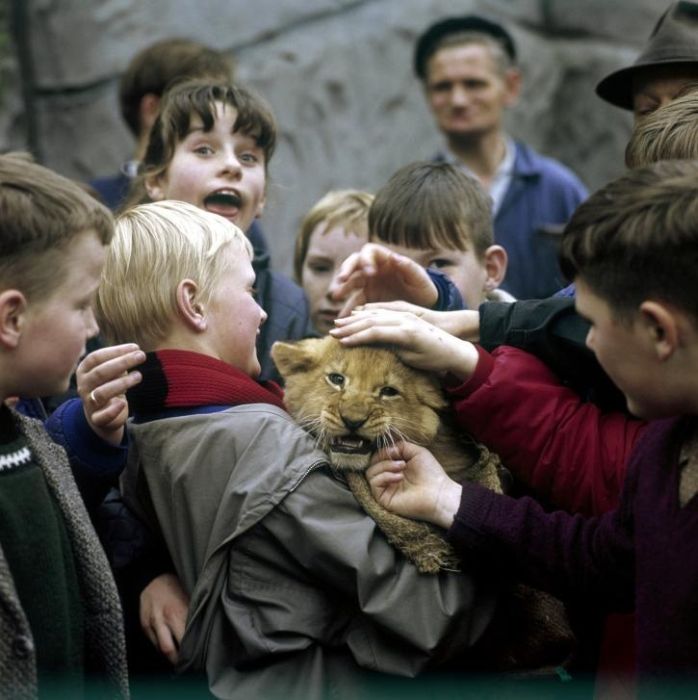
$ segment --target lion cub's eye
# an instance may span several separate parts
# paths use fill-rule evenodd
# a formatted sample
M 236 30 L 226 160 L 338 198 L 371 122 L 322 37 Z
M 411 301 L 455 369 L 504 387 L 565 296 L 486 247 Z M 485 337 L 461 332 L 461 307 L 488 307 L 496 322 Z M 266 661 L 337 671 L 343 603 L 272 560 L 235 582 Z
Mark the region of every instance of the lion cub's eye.
M 385 386 L 380 389 L 379 395 L 382 397 L 393 397 L 399 395 L 399 391 L 393 387 L 389 386 Z
M 329 373 L 326 377 L 327 381 L 334 386 L 341 388 L 345 385 L 345 378 L 342 374 L 336 373 Z

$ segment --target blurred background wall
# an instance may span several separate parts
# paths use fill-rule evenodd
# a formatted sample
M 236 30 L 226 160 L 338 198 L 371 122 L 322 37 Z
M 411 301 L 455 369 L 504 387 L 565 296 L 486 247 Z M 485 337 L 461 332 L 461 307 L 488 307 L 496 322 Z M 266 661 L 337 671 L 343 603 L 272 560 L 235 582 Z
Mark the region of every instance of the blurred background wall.
M 432 155 L 441 143 L 411 68 L 414 40 L 429 24 L 447 15 L 483 12 L 507 24 L 518 43 L 525 85 L 519 105 L 509 114 L 509 133 L 572 167 L 592 190 L 622 172 L 623 149 L 630 131 L 630 115 L 601 101 L 592 90 L 601 76 L 631 62 L 669 0 L 319 0 L 0 0 L 0 149 L 30 149 L 40 161 L 66 175 L 82 179 L 115 173 L 134 147 L 117 108 L 118 75 L 137 51 L 162 37 L 179 36 L 193 38 L 235 55 L 238 79 L 259 91 L 272 105 L 280 125 L 280 146 L 271 164 L 268 202 L 262 222 L 272 248 L 275 267 L 289 273 L 296 226 L 303 213 L 330 188 L 348 187 L 376 190 L 399 165 Z

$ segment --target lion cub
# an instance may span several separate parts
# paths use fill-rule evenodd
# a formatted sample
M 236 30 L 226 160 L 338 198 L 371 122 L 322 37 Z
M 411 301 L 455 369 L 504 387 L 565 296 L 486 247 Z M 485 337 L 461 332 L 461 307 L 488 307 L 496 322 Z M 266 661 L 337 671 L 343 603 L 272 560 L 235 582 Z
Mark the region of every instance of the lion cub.
M 435 573 L 444 568 L 458 568 L 458 558 L 448 543 L 429 525 L 390 513 L 374 500 L 364 474 L 374 451 L 402 439 L 428 447 L 450 475 L 457 479 L 475 481 L 501 492 L 498 457 L 471 439 L 460 437 L 446 419 L 447 404 L 437 378 L 433 375 L 407 366 L 392 352 L 386 349 L 366 347 L 345 348 L 335 338 L 327 337 L 273 345 L 271 355 L 285 382 L 285 402 L 289 412 L 301 426 L 316 437 L 319 447 L 327 453 L 334 468 L 344 474 L 350 488 L 367 513 L 375 520 L 390 542 L 401 551 L 424 573 Z

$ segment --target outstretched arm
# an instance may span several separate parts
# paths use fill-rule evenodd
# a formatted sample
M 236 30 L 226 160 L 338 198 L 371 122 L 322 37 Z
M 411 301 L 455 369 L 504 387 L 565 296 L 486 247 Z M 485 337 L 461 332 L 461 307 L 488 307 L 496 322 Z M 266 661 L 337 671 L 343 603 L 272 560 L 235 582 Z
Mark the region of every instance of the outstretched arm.
M 128 414 L 128 405 L 125 392 L 141 381 L 141 374 L 134 368 L 145 361 L 145 355 L 135 343 L 101 348 L 87 355 L 79 365 L 76 372 L 77 390 L 81 399 L 86 420 L 95 434 L 106 442 L 116 446 L 121 443 Z
M 386 344 L 391 346 L 405 363 L 417 368 L 444 374 L 451 373 L 462 380 L 469 378 L 477 365 L 478 355 L 475 346 L 452 335 L 408 311 L 366 310 L 355 312 L 349 317 L 336 320 L 337 328 L 330 330 L 330 334 L 348 346 L 367 344 Z
M 618 609 L 626 609 L 633 604 L 634 566 L 633 521 L 629 499 L 616 511 L 596 519 L 586 519 L 561 512 L 547 513 L 531 498 L 513 499 L 490 491 L 476 484 L 458 485 L 449 478 L 427 449 L 406 443 L 399 443 L 375 456 L 367 475 L 374 497 L 389 510 L 407 517 L 419 518 L 448 529 L 448 537 L 470 566 L 481 565 L 504 574 L 521 575 L 530 583 L 563 596 L 571 594 L 593 596 Z
M 73 398 L 60 405 L 46 420 L 45 426 L 52 439 L 63 447 L 68 455 L 78 487 L 90 513 L 94 512 L 125 466 L 127 448 L 123 429 L 129 413 L 124 391 L 141 381 L 140 373 L 132 369 L 144 360 L 144 354 L 135 343 L 98 349 L 86 356 L 78 367 L 76 376 L 81 399 Z
M 438 291 L 424 268 L 417 263 L 406 257 L 393 252 L 384 246 L 370 243 L 364 245 L 360 251 L 349 256 L 342 265 L 330 288 L 330 292 L 334 298 L 345 302 L 339 317 L 346 315 L 356 306 L 373 301 L 384 301 L 403 300 L 426 307 L 431 307 L 438 301 Z
M 449 374 L 447 383 L 459 424 L 476 438 L 498 453 L 508 468 L 541 497 L 561 508 L 589 514 L 603 513 L 616 506 L 625 474 L 627 458 L 646 424 L 621 412 L 605 412 L 561 384 L 556 376 L 533 356 L 512 348 L 499 348 L 492 356 L 405 311 L 372 310 L 368 308 L 340 321 L 331 333 L 345 344 L 379 343 L 390 344 L 405 362 L 419 368 Z
M 393 302 L 379 302 L 367 303 L 354 309 L 354 312 L 367 311 L 373 312 L 380 311 L 392 311 L 409 312 L 442 330 L 458 338 L 475 343 L 479 341 L 480 335 L 480 311 L 466 309 L 443 311 L 430 309 L 402 301 Z

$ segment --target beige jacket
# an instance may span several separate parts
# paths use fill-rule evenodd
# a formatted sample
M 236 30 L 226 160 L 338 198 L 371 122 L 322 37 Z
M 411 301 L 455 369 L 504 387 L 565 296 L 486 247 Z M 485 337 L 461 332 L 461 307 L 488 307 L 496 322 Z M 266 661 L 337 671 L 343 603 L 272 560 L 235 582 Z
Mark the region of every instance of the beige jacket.
M 282 409 L 253 403 L 213 413 L 168 418 L 131 426 L 132 445 L 124 483 L 125 499 L 144 516 L 156 517 L 183 585 L 191 595 L 190 615 L 181 649 L 182 668 L 206 669 L 211 691 L 219 698 L 358 698 L 364 670 L 413 677 L 448 660 L 462 658 L 489 624 L 495 599 L 464 574 L 421 575 L 387 540 L 358 504 L 345 484 L 332 475 L 324 454 L 315 449 L 312 440 Z

